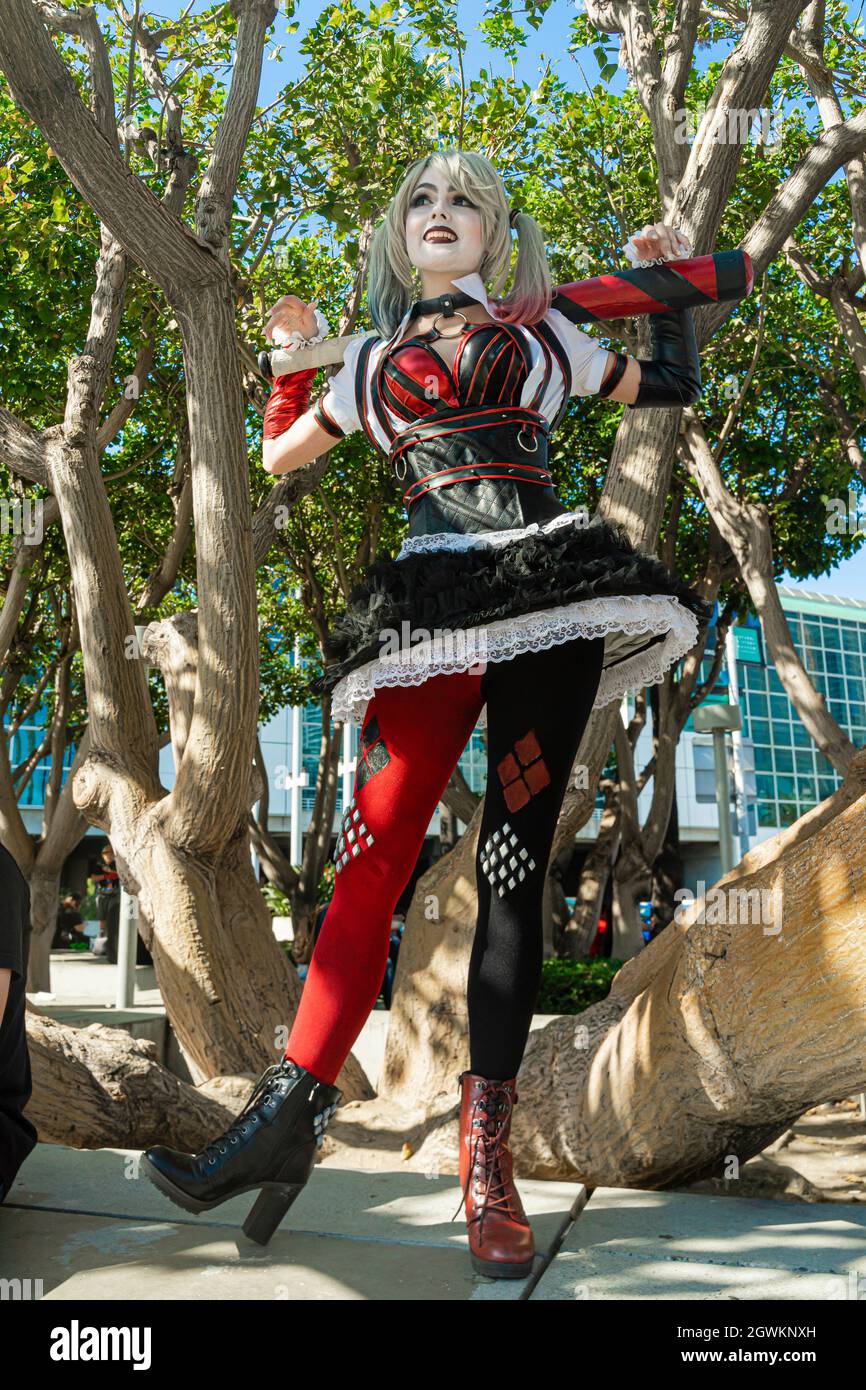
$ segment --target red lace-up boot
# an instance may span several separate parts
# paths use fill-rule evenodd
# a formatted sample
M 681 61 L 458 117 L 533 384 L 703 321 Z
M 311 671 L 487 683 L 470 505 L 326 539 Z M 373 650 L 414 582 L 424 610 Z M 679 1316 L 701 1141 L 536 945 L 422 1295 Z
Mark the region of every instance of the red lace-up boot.
M 535 1252 L 533 1234 L 513 1181 L 513 1160 L 508 1145 L 513 1105 L 517 1103 L 516 1077 L 498 1082 L 464 1071 L 459 1078 L 461 1091 L 460 1138 L 460 1178 L 463 1196 L 453 1221 L 465 1202 L 471 1260 L 476 1272 L 495 1278 L 523 1278 L 532 1271 Z

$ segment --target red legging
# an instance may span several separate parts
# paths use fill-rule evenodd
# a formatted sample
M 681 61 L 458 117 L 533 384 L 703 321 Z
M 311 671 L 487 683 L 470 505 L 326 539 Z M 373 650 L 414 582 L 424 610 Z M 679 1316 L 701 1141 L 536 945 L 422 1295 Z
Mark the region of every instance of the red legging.
M 393 910 L 415 867 L 431 818 L 487 700 L 488 777 L 477 855 L 478 917 L 469 968 L 468 993 L 471 1071 L 504 1080 L 517 1074 L 541 977 L 543 888 L 550 849 L 562 800 L 601 675 L 604 638 L 578 639 L 488 665 L 484 672 L 437 675 L 417 686 L 379 688 L 368 704 L 363 723 L 352 800 L 343 815 L 334 895 L 317 938 L 285 1055 L 325 1083 L 333 1084 L 377 999 L 385 973 Z

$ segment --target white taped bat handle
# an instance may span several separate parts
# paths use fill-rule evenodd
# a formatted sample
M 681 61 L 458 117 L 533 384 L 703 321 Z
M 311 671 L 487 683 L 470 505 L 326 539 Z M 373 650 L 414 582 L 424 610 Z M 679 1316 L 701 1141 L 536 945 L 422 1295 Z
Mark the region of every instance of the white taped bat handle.
M 259 362 L 265 376 L 267 371 L 263 364 L 263 359 L 269 359 L 271 376 L 275 377 L 312 367 L 328 366 L 343 361 L 346 350 L 355 335 L 332 337 L 312 346 L 291 351 L 277 347 L 259 355 Z

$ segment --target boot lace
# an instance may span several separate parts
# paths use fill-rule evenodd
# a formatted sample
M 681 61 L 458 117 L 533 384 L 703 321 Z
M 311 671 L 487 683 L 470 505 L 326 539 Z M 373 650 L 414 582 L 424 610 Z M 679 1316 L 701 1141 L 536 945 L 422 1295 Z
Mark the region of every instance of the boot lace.
M 482 1235 L 484 1219 L 488 1211 L 500 1211 L 516 1221 L 522 1217 L 513 1204 L 513 1194 L 509 1192 L 501 1171 L 499 1156 L 514 1102 L 511 1093 L 491 1082 L 474 1102 L 470 1118 L 471 1143 L 469 1168 L 460 1203 L 451 1220 L 456 1219 L 464 1205 L 477 1166 L 480 1162 L 484 1176 L 484 1186 L 481 1194 L 480 1209 L 469 1220 L 479 1222 L 479 1239 Z
M 217 1161 L 217 1153 L 227 1153 L 226 1143 L 237 1144 L 241 1135 L 247 1132 L 247 1117 L 251 1116 L 249 1124 L 258 1124 L 259 1116 L 251 1113 L 270 1092 L 276 1089 L 278 1083 L 286 1074 L 283 1061 L 268 1067 L 259 1080 L 244 1107 L 225 1133 L 208 1143 L 199 1157 L 212 1165 Z

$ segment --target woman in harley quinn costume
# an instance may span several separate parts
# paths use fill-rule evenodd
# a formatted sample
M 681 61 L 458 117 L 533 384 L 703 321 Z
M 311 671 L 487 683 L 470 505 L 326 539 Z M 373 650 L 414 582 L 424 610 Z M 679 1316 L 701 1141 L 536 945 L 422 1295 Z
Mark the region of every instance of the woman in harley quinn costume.
M 275 475 L 306 465 L 357 428 L 389 459 L 407 509 L 410 530 L 397 559 L 376 558 L 333 628 L 318 691 L 332 690 L 332 716 L 362 723 L 354 789 L 337 841 L 335 893 L 313 955 L 283 1060 L 265 1073 L 240 1118 L 199 1155 L 150 1148 L 144 1166 L 161 1190 L 187 1210 L 204 1211 L 243 1191 L 262 1189 L 243 1230 L 264 1245 L 312 1171 L 322 1132 L 342 1094 L 333 1084 L 375 1002 L 385 970 L 392 912 L 417 860 L 431 817 L 474 728 L 486 715 L 488 775 L 477 853 L 478 915 L 468 974 L 470 1070 L 461 1074 L 460 1171 L 473 1265 L 493 1277 L 524 1277 L 533 1266 L 533 1236 L 513 1180 L 509 1136 L 516 1085 L 541 976 L 543 886 L 555 825 L 590 710 L 655 681 L 693 646 L 711 611 L 700 597 L 611 523 L 563 507 L 547 468 L 547 444 L 572 395 L 595 395 L 636 408 L 692 404 L 702 389 L 691 309 L 651 314 L 653 358 L 645 361 L 603 348 L 572 321 L 568 284 L 552 290 L 541 229 L 531 216 L 511 209 L 496 170 L 480 155 L 448 150 L 420 160 L 408 171 L 373 239 L 367 299 L 375 330 L 351 339 L 344 362 L 312 410 L 308 408 L 315 367 L 278 377 L 264 413 L 264 467 Z M 274 307 L 266 331 L 297 343 L 319 341 L 328 324 L 292 295 Z M 690 255 L 687 239 L 660 222 L 632 239 L 638 257 L 666 259 Z M 513 230 L 518 250 L 512 293 L 495 300 L 510 270 Z

